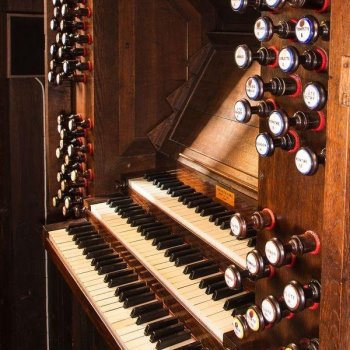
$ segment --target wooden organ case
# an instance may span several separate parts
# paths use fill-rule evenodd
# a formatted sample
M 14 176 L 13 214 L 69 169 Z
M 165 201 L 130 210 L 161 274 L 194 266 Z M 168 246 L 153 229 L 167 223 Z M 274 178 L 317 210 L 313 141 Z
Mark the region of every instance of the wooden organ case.
M 349 101 L 348 97 L 350 44 L 346 29 L 348 0 L 99 0 L 46 0 L 46 47 L 48 54 L 46 72 L 50 83 L 46 92 L 48 190 L 51 222 L 62 222 L 44 226 L 44 241 L 48 252 L 110 348 L 135 349 L 139 346 L 151 349 L 349 349 L 349 238 Z M 99 261 L 99 248 L 115 259 L 113 267 L 96 271 L 81 256 L 82 251 Z M 137 325 L 129 320 L 129 313 L 142 312 L 137 307 L 158 302 L 157 308 L 141 315 L 150 320 Z M 139 290 L 122 300 L 131 303 L 127 308 L 114 294 L 114 290 L 134 283 Z M 148 339 L 147 324 L 176 320 L 155 331 L 153 342 Z M 121 285 L 114 267 L 132 271 Z

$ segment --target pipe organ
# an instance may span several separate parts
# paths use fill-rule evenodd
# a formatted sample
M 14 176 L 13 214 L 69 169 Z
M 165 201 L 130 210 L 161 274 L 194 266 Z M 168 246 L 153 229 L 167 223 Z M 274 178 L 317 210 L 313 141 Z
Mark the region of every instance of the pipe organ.
M 347 1 L 333 0 L 117 0 L 46 0 L 47 112 L 48 183 L 51 223 L 43 228 L 45 246 L 55 264 L 110 348 L 134 350 L 141 346 L 147 349 L 263 349 L 309 350 L 346 349 L 350 347 L 348 317 L 348 258 L 349 158 L 348 77 L 350 44 L 344 23 L 348 20 Z

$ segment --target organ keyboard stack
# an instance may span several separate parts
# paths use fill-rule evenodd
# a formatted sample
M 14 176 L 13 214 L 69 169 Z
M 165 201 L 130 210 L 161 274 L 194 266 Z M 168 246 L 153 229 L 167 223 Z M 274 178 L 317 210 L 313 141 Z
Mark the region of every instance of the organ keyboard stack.
M 243 350 L 328 350 L 349 349 L 348 293 L 350 289 L 348 252 L 349 162 L 349 55 L 350 39 L 344 25 L 350 16 L 344 9 L 350 6 L 350 0 L 173 0 L 98 0 L 47 0 L 47 14 L 54 13 L 46 21 L 56 33 L 47 31 L 46 48 L 54 60 L 47 63 L 46 73 L 60 78 L 47 89 L 48 194 L 56 204 L 64 204 L 66 218 L 76 221 L 45 226 L 45 244 L 57 267 L 110 348 L 132 349 L 145 348 Z M 66 148 L 68 153 L 58 178 L 53 170 L 60 166 L 54 154 L 58 143 L 57 118 L 65 109 L 77 123 L 59 124 L 64 130 L 58 155 L 61 160 Z M 62 214 L 50 205 L 49 222 L 61 222 Z M 88 146 L 80 139 L 88 125 L 94 128 L 88 134 Z M 49 298 L 54 315 L 60 314 L 60 304 Z M 77 312 L 67 304 L 64 314 Z M 85 76 L 84 83 L 73 83 L 79 76 Z M 78 335 L 89 332 L 80 324 Z M 62 189 L 57 193 L 57 177 Z M 54 268 L 50 278 L 57 279 Z

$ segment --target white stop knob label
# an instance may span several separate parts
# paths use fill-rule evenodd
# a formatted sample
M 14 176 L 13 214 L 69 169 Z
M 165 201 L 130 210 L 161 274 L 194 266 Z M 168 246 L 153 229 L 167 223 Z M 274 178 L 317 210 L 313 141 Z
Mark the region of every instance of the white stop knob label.
M 233 270 L 229 268 L 225 270 L 225 281 L 228 287 L 230 288 L 234 288 L 237 284 L 236 274 L 232 271 Z
M 313 161 L 311 155 L 308 151 L 304 149 L 300 149 L 296 154 L 295 159 L 295 164 L 299 172 L 306 175 L 310 173 L 312 169 L 313 163 Z
M 246 313 L 246 318 L 248 325 L 253 331 L 257 332 L 260 328 L 260 321 L 259 317 L 256 312 L 256 311 L 250 308 L 249 308 Z
M 313 26 L 310 20 L 306 18 L 303 18 L 298 21 L 298 22 L 295 29 L 297 40 L 302 43 L 307 43 L 310 41 L 311 41 L 313 34 Z
M 264 135 L 258 135 L 258 137 L 256 139 L 256 148 L 259 154 L 263 156 L 267 155 L 269 151 L 269 145 L 268 141 Z
M 246 108 L 244 104 L 242 101 L 238 101 L 235 105 L 234 109 L 234 113 L 235 119 L 239 121 L 239 122 L 243 122 L 245 120 L 246 114 L 247 113 Z
M 267 299 L 263 300 L 261 307 L 264 318 L 270 323 L 276 322 L 275 321 L 277 316 L 276 314 L 276 310 L 272 303 Z
M 283 294 L 285 302 L 288 307 L 289 308 L 293 310 L 297 309 L 300 303 L 300 298 L 297 291 L 295 287 L 291 285 L 287 285 L 284 290 Z
M 304 90 L 303 94 L 303 98 L 306 105 L 309 109 L 316 109 L 320 104 L 321 97 L 319 89 L 313 84 L 308 84 Z
M 258 261 L 254 254 L 250 253 L 249 252 L 246 258 L 246 266 L 250 273 L 254 275 L 259 271 L 259 268 Z
M 247 52 L 242 46 L 238 46 L 236 50 L 235 51 L 235 61 L 238 67 L 244 67 L 246 64 L 248 59 Z
M 239 219 L 235 216 L 234 215 L 231 219 L 230 223 L 230 227 L 234 236 L 239 236 L 241 232 L 241 227 Z
M 284 127 L 284 121 L 282 116 L 280 112 L 275 111 L 270 114 L 268 121 L 269 128 L 271 132 L 272 133 L 277 136 L 281 135 L 283 133 Z
M 236 317 L 234 317 L 233 320 L 233 329 L 235 334 L 239 339 L 243 339 L 245 334 L 244 332 L 244 328 L 240 320 Z
M 291 50 L 287 48 L 285 48 L 281 50 L 279 54 L 278 61 L 279 66 L 282 71 L 287 72 L 291 70 L 293 68 L 294 64 L 294 59 L 293 54 Z
M 249 78 L 246 83 L 246 93 L 249 98 L 255 100 L 259 96 L 260 90 L 258 81 L 255 78 L 251 77 L 253 78 Z
M 262 41 L 266 39 L 268 35 L 268 26 L 267 22 L 263 18 L 259 18 L 255 23 L 254 28 L 254 33 L 256 37 L 259 41 Z
M 280 253 L 275 243 L 271 241 L 268 241 L 265 246 L 265 252 L 266 256 L 270 263 L 274 265 L 277 264 L 280 258 Z

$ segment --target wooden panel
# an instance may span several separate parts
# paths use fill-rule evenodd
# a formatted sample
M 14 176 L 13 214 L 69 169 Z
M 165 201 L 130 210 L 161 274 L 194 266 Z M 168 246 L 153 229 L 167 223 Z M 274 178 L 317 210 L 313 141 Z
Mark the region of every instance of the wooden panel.
M 350 221 L 349 223 L 350 195 L 349 173 L 350 167 L 350 147 L 349 143 L 350 137 L 350 108 L 340 104 L 342 88 L 339 84 L 342 75 L 348 75 L 348 67 L 343 65 L 342 56 L 350 56 L 350 39 L 348 33 L 349 12 L 343 10 L 349 7 L 350 1 L 333 0 L 332 3 L 330 57 L 330 70 L 328 116 L 327 137 L 327 159 L 325 179 L 326 183 L 324 194 L 324 227 L 322 273 L 322 292 L 320 333 L 321 349 L 346 349 L 350 347 L 350 333 L 349 324 L 350 300 L 349 270 L 350 266 L 349 253 L 350 244 L 349 239 Z
M 39 13 L 43 13 L 44 5 L 44 0 L 3 0 L 8 3 L 7 4 L 7 10 L 10 12 L 20 12 Z
M 314 176 L 303 176 L 297 171 L 294 160 L 295 155 L 278 149 L 272 157 L 259 159 L 259 208 L 271 208 L 277 218 L 277 224 L 273 232 L 264 231 L 258 235 L 257 247 L 263 254 L 266 241 L 274 237 L 280 238 L 283 242 L 287 242 L 293 234 L 302 234 L 307 230 L 311 230 L 317 233 L 323 242 L 324 237 L 322 212 L 323 208 L 324 168 L 320 168 Z M 284 286 L 292 280 L 296 280 L 303 284 L 307 283 L 312 279 L 321 279 L 321 254 L 316 256 L 307 255 L 301 258 L 297 258 L 296 264 L 291 268 L 283 267 L 277 270 L 276 276 L 271 280 L 263 279 L 256 283 L 257 293 L 256 302 L 260 307 L 262 299 L 270 295 L 278 297 L 283 294 Z M 270 346 L 277 347 L 292 341 L 299 342 L 302 337 L 318 337 L 319 309 L 315 311 L 307 310 L 298 314 L 291 320 L 284 319 L 281 323 L 259 335 Z M 326 143 L 325 131 L 319 132 L 306 131 L 298 132 L 301 137 L 303 145 L 307 145 L 316 152 L 320 152 Z M 275 98 L 281 107 L 291 116 L 298 110 L 307 111 L 302 95 L 295 99 L 285 96 Z M 319 73 L 307 71 L 300 67 L 296 73 L 301 78 L 303 86 L 310 81 L 319 81 L 327 88 L 328 75 L 324 73 Z M 296 9 L 286 6 L 281 13 L 273 16 L 269 14 L 274 23 L 291 18 L 299 18 L 307 13 L 302 9 Z M 265 82 L 274 77 L 288 77 L 279 68 L 273 69 L 264 66 L 261 73 Z M 288 40 L 282 40 L 275 35 L 272 40 L 268 42 L 266 46 L 274 45 L 279 49 L 291 44 Z M 324 48 L 328 53 L 328 43 L 319 39 L 314 46 Z M 328 18 L 329 14 L 319 14 L 312 11 L 312 15 L 320 21 Z M 292 44 L 301 52 L 311 47 L 293 42 Z M 260 132 L 268 130 L 266 121 L 260 120 Z

